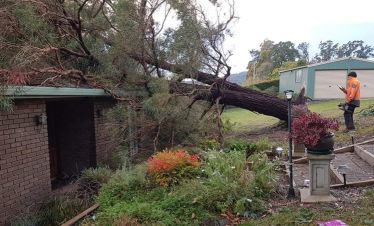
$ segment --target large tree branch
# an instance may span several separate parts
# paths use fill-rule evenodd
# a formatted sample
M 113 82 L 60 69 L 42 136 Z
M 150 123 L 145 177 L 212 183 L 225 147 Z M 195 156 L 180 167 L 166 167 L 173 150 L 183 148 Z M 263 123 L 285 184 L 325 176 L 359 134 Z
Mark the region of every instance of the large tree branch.
M 176 83 L 171 83 L 170 92 L 182 95 L 193 94 L 189 96 L 191 96 L 196 100 L 203 100 L 212 102 L 220 96 L 220 104 L 230 105 L 257 112 L 267 115 L 275 117 L 282 120 L 287 121 L 287 104 L 285 100 L 259 92 L 253 90 L 242 88 L 244 89 L 228 89 L 220 90 L 214 86 L 209 89 L 205 86 L 174 82 Z

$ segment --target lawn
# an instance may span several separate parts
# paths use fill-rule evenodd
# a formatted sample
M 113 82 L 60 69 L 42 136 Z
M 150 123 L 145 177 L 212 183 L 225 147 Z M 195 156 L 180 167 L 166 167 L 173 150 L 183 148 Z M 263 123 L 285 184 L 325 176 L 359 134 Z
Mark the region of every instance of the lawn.
M 254 130 L 264 128 L 273 125 L 277 124 L 279 121 L 279 119 L 273 117 L 260 114 L 249 111 L 244 109 L 238 108 L 234 108 L 226 110 L 225 110 L 223 114 L 223 121 L 230 120 L 230 122 L 235 124 L 235 130 Z
M 232 108 L 224 111 L 223 116 L 223 120 L 230 120 L 230 122 L 235 123 L 235 130 L 255 130 L 263 128 L 277 124 L 279 120 L 273 117 L 251 112 L 247 110 L 238 108 Z M 336 106 L 344 100 L 329 100 L 327 101 L 317 101 L 310 103 L 309 108 L 311 111 L 319 113 L 326 117 L 340 118 L 343 119 L 343 112 Z M 366 99 L 361 101 L 361 107 L 357 108 L 356 112 L 360 112 L 361 110 L 366 108 L 371 105 L 374 105 L 374 99 Z
M 287 225 L 317 225 L 317 222 L 328 221 L 335 219 L 339 219 L 351 226 L 355 226 L 374 225 L 374 207 L 373 203 L 374 199 L 374 191 L 372 188 L 367 191 L 362 200 L 358 203 L 353 204 L 348 204 L 344 207 L 338 204 L 335 207 L 330 204 L 317 204 L 309 206 L 302 206 L 284 207 L 280 208 L 270 215 L 267 216 L 260 219 L 254 219 L 247 222 L 242 226 L 251 226 L 272 225 L 276 226 Z

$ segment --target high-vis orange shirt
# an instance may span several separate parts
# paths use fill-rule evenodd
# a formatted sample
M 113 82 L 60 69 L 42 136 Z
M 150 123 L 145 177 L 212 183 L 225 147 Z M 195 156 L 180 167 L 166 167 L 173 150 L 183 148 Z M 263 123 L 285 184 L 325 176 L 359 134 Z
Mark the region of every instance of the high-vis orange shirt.
M 349 103 L 355 100 L 360 100 L 360 86 L 361 86 L 360 82 L 357 78 L 353 77 L 347 81 L 347 86 L 346 91 L 347 89 L 346 97 L 346 101 Z

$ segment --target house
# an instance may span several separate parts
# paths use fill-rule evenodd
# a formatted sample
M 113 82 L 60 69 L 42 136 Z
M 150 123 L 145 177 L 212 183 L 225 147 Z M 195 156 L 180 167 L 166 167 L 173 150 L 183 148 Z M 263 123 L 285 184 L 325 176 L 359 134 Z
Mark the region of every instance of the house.
M 61 184 L 64 180 L 78 175 L 84 169 L 106 163 L 116 145 L 104 128 L 106 122 L 102 112 L 110 108 L 116 103 L 103 89 L 83 88 L 63 88 L 28 86 L 19 88 L 11 87 L 7 89 L 7 95 L 18 93 L 14 98 L 13 112 L 0 112 L 0 225 L 4 224 L 15 215 L 27 209 L 34 209 L 51 194 L 53 189 Z
M 291 69 L 280 72 L 280 77 L 279 92 L 282 93 L 286 90 L 290 89 L 299 92 L 302 87 L 305 86 L 307 96 L 313 99 L 344 99 L 344 93 L 339 90 L 337 85 L 345 87 L 347 74 L 351 71 L 356 71 L 359 79 L 361 82 L 361 98 L 370 98 L 374 97 L 374 61 L 363 59 L 348 57 L 350 58 L 342 58 L 334 60 L 305 66 Z

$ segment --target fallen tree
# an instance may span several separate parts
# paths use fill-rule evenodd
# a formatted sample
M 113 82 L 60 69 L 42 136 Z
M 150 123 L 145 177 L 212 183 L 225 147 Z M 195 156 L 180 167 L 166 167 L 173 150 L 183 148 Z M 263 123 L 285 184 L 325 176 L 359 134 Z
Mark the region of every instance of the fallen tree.
M 92 86 L 112 89 L 104 82 L 111 81 L 111 87 L 119 87 L 121 82 L 125 81 L 130 73 L 141 74 L 151 77 L 165 78 L 164 70 L 182 76 L 177 80 L 172 81 L 169 92 L 192 97 L 192 103 L 198 100 L 210 101 L 212 105 L 216 103 L 234 106 L 278 118 L 287 121 L 287 104 L 285 100 L 260 92 L 242 87 L 226 80 L 231 73 L 231 68 L 227 62 L 232 53 L 222 48 L 229 25 L 234 18 L 234 1 L 228 1 L 228 14 L 223 20 L 219 15 L 216 22 L 210 21 L 201 6 L 193 1 L 142 0 L 134 1 L 123 0 L 117 1 L 103 0 L 53 1 L 55 0 L 27 1 L 8 0 L 0 5 L 0 16 L 2 27 L 0 45 L 4 62 L 0 65 L 0 73 L 3 82 L 27 84 L 39 75 L 48 76 L 38 85 L 53 85 L 54 81 L 64 78 L 73 79 L 77 84 L 86 83 Z M 171 11 L 175 11 L 180 25 L 175 29 L 165 29 L 164 25 Z M 156 22 L 154 18 L 155 13 L 165 6 L 165 17 Z M 192 78 L 206 85 L 201 86 L 182 82 L 183 78 Z M 219 13 L 220 3 L 216 1 L 210 1 Z M 147 78 L 143 83 L 147 87 Z M 102 79 L 103 75 L 111 78 Z

